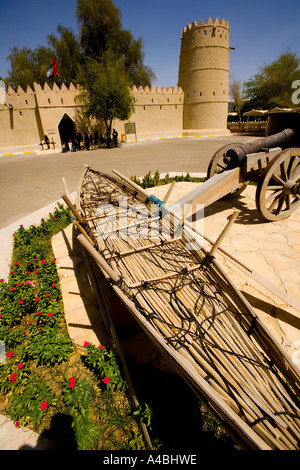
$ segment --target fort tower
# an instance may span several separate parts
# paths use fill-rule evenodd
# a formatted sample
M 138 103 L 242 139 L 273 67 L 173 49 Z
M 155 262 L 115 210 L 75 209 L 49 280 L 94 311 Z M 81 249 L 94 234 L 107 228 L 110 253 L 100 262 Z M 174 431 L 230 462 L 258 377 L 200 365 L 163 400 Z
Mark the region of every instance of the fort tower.
M 227 125 L 229 77 L 229 23 L 223 19 L 219 21 L 217 17 L 213 22 L 210 17 L 205 25 L 201 18 L 198 25 L 195 21 L 182 30 L 179 69 L 178 86 L 182 88 L 185 96 L 184 110 L 183 115 L 183 129 L 226 129 Z

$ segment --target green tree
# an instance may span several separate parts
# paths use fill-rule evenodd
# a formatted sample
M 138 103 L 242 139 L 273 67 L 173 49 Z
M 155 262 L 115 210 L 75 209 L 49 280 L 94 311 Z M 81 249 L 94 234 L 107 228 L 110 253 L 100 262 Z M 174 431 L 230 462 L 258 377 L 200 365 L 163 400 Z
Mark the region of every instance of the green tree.
M 8 71 L 8 75 L 5 79 L 6 86 L 10 85 L 16 89 L 20 85 L 25 91 L 28 85 L 32 87 L 34 82 L 43 84 L 47 80 L 46 74 L 53 57 L 53 51 L 50 49 L 39 45 L 34 51 L 26 47 L 21 48 L 13 47 L 10 54 L 7 58 L 10 60 L 11 66 Z
M 99 59 L 104 52 L 111 51 L 117 56 L 122 56 L 124 59 L 124 66 L 129 75 L 131 81 L 131 85 L 143 86 L 150 85 L 155 76 L 152 70 L 143 64 L 144 58 L 143 47 L 143 43 L 140 37 L 135 41 L 130 31 L 122 28 L 120 9 L 115 6 L 113 0 L 78 0 L 76 14 L 80 31 L 80 43 L 84 56 Z
M 53 49 L 56 59 L 61 80 L 68 85 L 72 82 L 76 84 L 76 79 L 78 71 L 78 68 L 82 61 L 82 57 L 79 43 L 74 33 L 71 28 L 67 28 L 59 24 L 57 27 L 58 36 L 51 34 L 47 36 L 48 43 Z
M 78 0 L 76 14 L 80 31 L 80 42 L 84 55 L 96 59 L 106 50 L 107 50 L 112 46 L 114 46 L 116 33 L 121 29 L 121 12 L 114 4 L 112 0 Z
M 110 52 L 106 52 L 102 55 L 101 62 L 91 58 L 87 59 L 79 75 L 79 82 L 82 87 L 82 91 L 79 96 L 79 100 L 83 105 L 84 111 L 87 117 L 92 117 L 99 121 L 104 121 L 109 137 L 111 133 L 112 123 L 113 119 L 128 120 L 134 109 L 134 100 L 130 91 L 128 76 L 124 68 L 124 62 L 122 58 L 117 58 Z
M 230 97 L 234 102 L 239 118 L 239 123 L 241 120 L 241 111 L 243 107 L 244 103 L 243 90 L 243 86 L 242 81 L 232 76 L 230 77 L 229 90 Z
M 261 109 L 271 109 L 275 107 L 293 107 L 292 98 L 292 84 L 295 80 L 300 79 L 300 60 L 295 53 L 289 51 L 280 55 L 279 58 L 271 63 L 261 67 L 260 73 L 255 75 L 252 79 L 245 83 L 246 93 L 247 97 L 250 99 L 249 107 Z

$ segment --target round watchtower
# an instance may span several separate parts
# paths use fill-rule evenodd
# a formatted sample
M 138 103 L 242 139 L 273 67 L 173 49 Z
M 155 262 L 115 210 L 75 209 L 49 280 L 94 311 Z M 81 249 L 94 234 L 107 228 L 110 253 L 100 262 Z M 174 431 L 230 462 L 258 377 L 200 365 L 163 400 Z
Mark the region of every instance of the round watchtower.
M 202 18 L 198 25 L 195 21 L 182 30 L 178 85 L 183 89 L 185 97 L 184 107 L 183 124 L 183 129 L 226 129 L 227 125 L 229 77 L 229 23 L 223 19 L 219 21 L 217 17 L 213 22 L 210 17 L 205 25 Z

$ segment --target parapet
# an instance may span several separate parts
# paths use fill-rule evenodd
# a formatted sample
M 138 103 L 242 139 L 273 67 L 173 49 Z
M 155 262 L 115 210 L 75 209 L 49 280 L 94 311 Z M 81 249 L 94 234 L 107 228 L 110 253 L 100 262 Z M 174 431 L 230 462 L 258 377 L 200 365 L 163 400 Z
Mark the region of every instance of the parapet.
M 201 18 L 198 24 L 194 20 L 192 24 L 189 24 L 185 27 L 183 28 L 182 33 L 182 37 L 188 32 L 195 29 L 209 27 L 220 27 L 225 28 L 229 30 L 229 23 L 223 19 L 219 20 L 218 18 L 215 18 L 213 22 L 210 16 L 205 24 Z
M 164 87 L 164 85 L 161 89 L 159 86 L 155 88 L 152 85 L 150 88 L 147 86 L 143 88 L 141 85 L 138 89 L 135 85 L 131 89 L 132 93 L 146 94 L 153 93 L 159 94 L 170 93 L 174 94 L 175 93 L 180 94 L 184 93 L 181 87 Z

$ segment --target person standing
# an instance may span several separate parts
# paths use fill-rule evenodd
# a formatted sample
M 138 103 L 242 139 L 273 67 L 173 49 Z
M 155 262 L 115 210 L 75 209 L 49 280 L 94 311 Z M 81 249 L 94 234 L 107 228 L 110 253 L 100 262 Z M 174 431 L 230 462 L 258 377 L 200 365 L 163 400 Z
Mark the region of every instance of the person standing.
M 117 141 L 118 136 L 118 132 L 114 129 L 113 130 L 113 141 L 116 148 L 118 144 L 118 139 Z
M 86 132 L 84 138 L 84 139 L 86 150 L 89 150 L 89 144 L 90 144 L 88 135 L 87 134 Z

